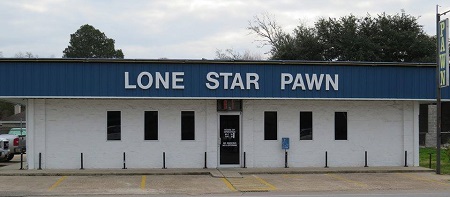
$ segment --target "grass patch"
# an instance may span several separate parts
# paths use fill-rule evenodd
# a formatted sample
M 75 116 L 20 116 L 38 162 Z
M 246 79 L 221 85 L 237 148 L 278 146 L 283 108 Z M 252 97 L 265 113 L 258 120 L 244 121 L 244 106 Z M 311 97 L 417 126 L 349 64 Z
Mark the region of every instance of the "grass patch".
M 431 166 L 432 169 L 436 169 L 436 152 L 437 154 L 436 148 L 420 148 L 420 161 L 419 165 L 423 167 L 429 168 L 429 154 L 432 153 Z M 447 149 L 441 149 L 441 173 L 444 174 L 450 174 L 450 159 L 449 150 Z

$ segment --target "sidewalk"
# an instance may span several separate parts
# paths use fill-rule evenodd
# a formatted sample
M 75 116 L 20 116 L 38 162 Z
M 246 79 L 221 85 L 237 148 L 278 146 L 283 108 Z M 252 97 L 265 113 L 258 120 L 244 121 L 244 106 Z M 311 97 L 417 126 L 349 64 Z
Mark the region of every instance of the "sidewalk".
M 71 170 L 20 170 L 20 163 L 8 165 L 9 166 L 0 167 L 0 176 L 88 176 L 111 175 L 210 175 L 214 177 L 240 177 L 241 174 L 316 174 L 339 173 L 400 173 L 423 172 L 433 172 L 435 170 L 421 167 L 333 167 L 327 168 L 315 167 L 293 168 L 222 168 L 218 169 L 214 168 L 203 169 L 199 168 L 184 168 L 162 169 L 87 169 L 81 170 L 77 169 Z

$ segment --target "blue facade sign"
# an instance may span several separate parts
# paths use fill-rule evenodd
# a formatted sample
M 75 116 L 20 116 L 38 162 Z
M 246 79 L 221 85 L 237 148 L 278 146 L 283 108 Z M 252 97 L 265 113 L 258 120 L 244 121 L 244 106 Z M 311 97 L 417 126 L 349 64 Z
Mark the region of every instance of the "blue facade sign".
M 388 64 L 360 63 L 356 64 L 339 62 L 275 62 L 271 61 L 251 62 L 186 61 L 180 60 L 176 61 L 90 60 L 68 60 L 60 59 L 32 61 L 28 60 L 12 60 L 2 59 L 0 65 L 0 98 L 150 98 L 202 98 L 206 99 L 227 98 L 240 98 L 319 99 L 396 99 L 400 100 L 409 99 L 415 100 L 419 99 L 430 100 L 435 99 L 435 86 L 436 68 L 431 64 Z M 450 90 L 442 90 L 442 99 L 450 99 Z
M 282 138 L 282 149 L 286 150 L 289 149 L 289 138 Z

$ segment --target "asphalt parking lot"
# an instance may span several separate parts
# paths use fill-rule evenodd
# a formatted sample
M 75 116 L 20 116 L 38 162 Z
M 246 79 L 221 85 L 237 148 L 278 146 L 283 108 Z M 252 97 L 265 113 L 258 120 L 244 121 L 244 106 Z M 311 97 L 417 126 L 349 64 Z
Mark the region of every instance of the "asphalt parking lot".
M 19 155 L 15 155 L 13 159 L 10 161 L 0 161 L 0 168 L 11 166 L 13 165 L 18 167 L 19 170 L 20 168 L 21 155 L 17 154 Z M 26 168 L 26 154 L 23 154 L 23 167 Z
M 350 174 L 269 174 L 245 175 L 241 178 L 216 178 L 209 175 L 154 175 L 132 176 L 30 176 L 0 176 L 0 187 L 1 195 L 69 195 L 92 194 L 112 194 L 116 195 L 147 194 L 153 195 L 172 194 L 201 195 L 206 194 L 235 194 L 245 192 L 313 192 L 340 191 L 364 191 L 387 190 L 446 190 L 450 190 L 450 177 L 428 173 L 352 173 Z
M 215 177 L 211 175 L 135 175 L 99 175 L 93 176 L 87 175 L 59 176 L 3 176 L 0 172 L 0 196 L 49 195 L 63 196 L 68 195 L 95 195 L 99 194 L 110 195 L 204 195 L 237 195 L 250 192 L 286 192 L 291 193 L 314 192 L 354 192 L 383 191 L 433 191 L 450 190 L 450 175 L 437 175 L 432 172 L 372 173 L 325 173 L 299 174 L 292 173 L 282 174 L 239 174 L 235 176 Z M 11 162 L 0 162 L 0 170 L 4 171 L 8 168 L 14 169 L 20 167 L 20 154 L 16 156 Z M 232 170 L 227 172 L 236 173 Z

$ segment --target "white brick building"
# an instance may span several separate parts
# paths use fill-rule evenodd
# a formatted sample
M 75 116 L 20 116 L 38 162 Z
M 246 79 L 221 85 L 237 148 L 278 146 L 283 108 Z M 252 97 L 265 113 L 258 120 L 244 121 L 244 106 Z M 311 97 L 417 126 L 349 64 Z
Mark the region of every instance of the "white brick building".
M 29 169 L 79 169 L 83 152 L 83 167 L 90 169 L 119 169 L 123 167 L 123 154 L 126 153 L 126 168 L 183 168 L 250 167 L 285 167 L 285 151 L 282 147 L 282 138 L 289 138 L 288 167 L 325 167 L 365 166 L 365 151 L 368 166 L 405 166 L 419 166 L 419 116 L 420 104 L 433 102 L 434 66 L 423 64 L 412 64 L 317 62 L 229 62 L 207 61 L 133 60 L 110 61 L 106 60 L 43 60 L 39 61 L 23 60 L 0 60 L 0 79 L 8 77 L 13 70 L 19 70 L 21 74 L 15 78 L 23 81 L 14 88 L 5 88 L 0 91 L 0 99 L 25 104 L 27 116 L 27 160 Z M 444 90 L 442 99 L 448 102 L 450 91 Z

